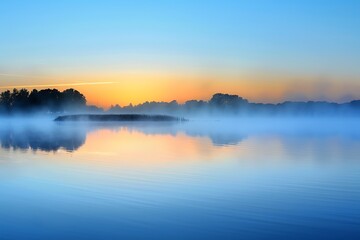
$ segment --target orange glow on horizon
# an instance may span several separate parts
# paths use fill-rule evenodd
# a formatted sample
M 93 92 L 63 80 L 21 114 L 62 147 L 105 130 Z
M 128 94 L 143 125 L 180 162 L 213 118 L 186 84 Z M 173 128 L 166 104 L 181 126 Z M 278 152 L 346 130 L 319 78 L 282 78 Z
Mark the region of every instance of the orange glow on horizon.
M 23 80 L 23 85 L 30 89 L 57 88 L 61 90 L 68 88 L 75 88 L 86 96 L 89 104 L 106 108 L 116 104 L 123 106 L 142 103 L 148 101 L 165 101 L 167 102 L 175 100 L 182 104 L 188 100 L 209 100 L 214 93 L 223 93 L 236 94 L 247 99 L 252 102 L 276 103 L 288 100 L 300 99 L 307 100 L 317 100 L 342 101 L 343 96 L 349 96 L 354 99 L 359 98 L 360 86 L 352 81 L 345 81 L 341 82 L 333 80 L 320 81 L 313 77 L 305 76 L 301 77 L 288 75 L 284 76 L 275 76 L 270 74 L 244 75 L 235 74 L 231 75 L 222 74 L 210 76 L 194 73 L 186 75 L 163 73 L 136 72 L 134 73 L 112 73 L 104 74 L 100 73 L 88 75 L 65 75 L 58 77 L 59 81 L 44 79 L 35 83 L 30 87 Z
M 121 106 L 125 106 L 131 103 L 136 105 L 148 101 L 164 101 L 169 102 L 175 99 L 179 103 L 184 103 L 189 100 L 208 100 L 216 93 L 221 93 L 236 94 L 253 102 L 276 103 L 294 99 L 315 100 L 321 97 L 319 100 L 340 101 L 345 92 L 355 98 L 358 94 L 360 87 L 353 84 L 349 87 L 344 86 L 344 83 L 335 83 L 325 84 L 321 83 L 315 84 L 310 81 L 303 81 L 297 84 L 291 83 L 285 80 L 270 81 L 248 80 L 229 80 L 223 81 L 207 79 L 186 78 L 188 79 L 174 78 L 170 80 L 163 79 L 151 80 L 146 79 L 128 80 L 120 81 L 115 84 L 94 86 L 80 86 L 76 88 L 87 97 L 89 104 L 105 107 L 106 108 L 112 105 L 118 104 Z M 347 91 L 351 88 L 351 92 Z

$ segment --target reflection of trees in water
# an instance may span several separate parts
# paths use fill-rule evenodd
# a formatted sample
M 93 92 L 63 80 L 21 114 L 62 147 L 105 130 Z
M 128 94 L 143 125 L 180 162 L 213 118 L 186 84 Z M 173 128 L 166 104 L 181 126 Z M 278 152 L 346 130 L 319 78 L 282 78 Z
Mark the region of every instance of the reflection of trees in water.
M 24 150 L 30 149 L 34 150 L 51 151 L 56 151 L 60 149 L 64 149 L 68 151 L 72 151 L 76 150 L 85 143 L 86 137 L 86 131 L 84 131 L 73 129 L 69 130 L 58 126 L 50 127 L 52 128 L 41 129 L 38 127 L 29 127 L 22 128 L 13 128 L 15 127 L 1 128 L 0 131 L 0 135 L 1 147 L 5 149 Z
M 260 139 L 264 136 L 270 136 L 269 141 L 276 139 L 281 142 L 283 148 L 292 154 L 305 153 L 307 152 L 312 153 L 318 157 L 324 159 L 324 151 L 328 153 L 328 158 L 335 156 L 354 156 L 358 155 L 359 151 L 360 134 L 359 131 L 349 127 L 344 129 L 340 128 L 327 126 L 323 128 L 314 127 L 315 125 L 295 126 L 291 125 L 287 126 L 264 128 L 250 128 L 220 123 L 208 124 L 202 124 L 201 122 L 192 123 L 105 123 L 77 124 L 50 124 L 46 127 L 41 127 L 40 124 L 33 126 L 20 127 L 0 125 L 0 146 L 5 149 L 24 150 L 56 151 L 62 149 L 69 151 L 75 151 L 85 143 L 86 135 L 91 132 L 106 129 L 117 131 L 121 129 L 128 131 L 137 131 L 149 135 L 171 135 L 175 137 L 179 134 L 184 134 L 192 138 L 200 137 L 209 139 L 214 146 L 220 146 L 239 145 L 248 136 L 257 135 Z M 111 141 L 104 137 L 103 141 Z M 141 142 L 139 142 L 139 148 L 141 148 Z
M 179 133 L 183 133 L 190 137 L 205 137 L 209 138 L 214 146 L 218 146 L 237 145 L 247 137 L 244 133 L 237 131 L 233 129 L 215 128 L 204 126 L 200 127 L 200 126 L 193 127 L 191 124 L 167 123 L 156 123 L 144 124 L 132 123 L 130 124 L 122 124 L 121 126 L 125 127 L 129 130 L 135 130 L 147 134 L 162 135 L 169 134 L 175 136 Z
M 0 136 L 1 148 L 5 149 L 24 150 L 39 150 L 48 152 L 63 149 L 69 151 L 75 151 L 84 144 L 88 133 L 103 129 L 109 129 L 118 130 L 124 128 L 130 131 L 134 130 L 149 135 L 171 135 L 175 136 L 180 133 L 183 133 L 190 137 L 205 137 L 209 138 L 214 146 L 238 145 L 246 136 L 236 131 L 230 131 L 219 128 L 197 127 L 192 127 L 191 124 L 182 124 L 170 123 L 98 123 L 88 124 L 84 127 L 77 124 L 58 124 L 42 127 L 40 125 L 32 126 L 31 125 L 18 127 L 12 126 L 0 126 Z
M 213 144 L 213 145 L 218 146 L 237 145 L 241 143 L 240 142 L 244 140 L 245 136 L 237 133 L 212 133 L 214 134 L 210 134 L 209 136 Z

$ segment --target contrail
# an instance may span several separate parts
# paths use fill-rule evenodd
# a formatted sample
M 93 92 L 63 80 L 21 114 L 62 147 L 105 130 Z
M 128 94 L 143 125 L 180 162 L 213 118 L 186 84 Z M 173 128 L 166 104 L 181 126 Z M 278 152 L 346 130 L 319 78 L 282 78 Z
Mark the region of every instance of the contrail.
M 19 88 L 32 88 L 55 87 L 61 87 L 74 86 L 93 85 L 100 85 L 113 84 L 116 82 L 79 82 L 77 83 L 64 83 L 46 84 L 42 84 L 24 85 L 20 85 L 4 86 L 0 86 L 0 89 L 4 89 Z

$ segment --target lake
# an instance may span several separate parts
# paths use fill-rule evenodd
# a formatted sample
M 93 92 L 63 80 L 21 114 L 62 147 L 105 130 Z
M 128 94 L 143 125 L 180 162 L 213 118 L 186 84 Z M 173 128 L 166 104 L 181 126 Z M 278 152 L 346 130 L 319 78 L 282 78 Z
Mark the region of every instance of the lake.
M 58 123 L 48 120 L 12 120 L 2 121 L 0 125 L 0 239 L 360 239 L 360 130 L 357 119 L 237 119 L 195 120 L 183 123 Z

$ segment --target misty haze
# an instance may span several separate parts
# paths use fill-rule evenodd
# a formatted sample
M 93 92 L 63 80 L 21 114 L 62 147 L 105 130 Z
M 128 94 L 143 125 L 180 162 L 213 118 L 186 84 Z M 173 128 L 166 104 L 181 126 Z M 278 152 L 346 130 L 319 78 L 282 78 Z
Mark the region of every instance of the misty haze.
M 237 96 L 219 94 L 208 101 L 191 101 L 184 104 L 170 103 L 150 103 L 124 108 L 117 106 L 107 110 L 86 105 L 86 97 L 78 97 L 81 104 L 65 105 L 66 100 L 50 101 L 51 105 L 37 103 L 42 111 L 36 111 L 24 100 L 22 108 L 10 107 L 7 112 L 3 112 L 0 125 L 0 164 L 2 197 L 0 201 L 2 215 L 7 221 L 1 223 L 1 231 L 6 236 L 17 240 L 29 235 L 29 239 L 57 238 L 111 239 L 115 238 L 136 239 L 150 235 L 154 238 L 171 238 L 182 239 L 195 237 L 220 239 L 225 238 L 236 239 L 240 236 L 247 239 L 262 238 L 264 232 L 272 239 L 288 236 L 290 227 L 295 240 L 309 236 L 314 238 L 333 237 L 351 237 L 359 234 L 358 228 L 351 228 L 360 224 L 357 214 L 360 210 L 359 199 L 360 166 L 358 161 L 360 144 L 359 109 L 355 102 L 342 104 L 320 103 L 287 103 L 275 105 L 252 104 Z M 26 226 L 22 231 L 13 231 L 13 226 Z M 76 90 L 68 91 L 83 96 Z M 58 228 L 71 230 L 59 232 Z M 57 90 L 45 91 L 58 94 Z M 11 106 L 18 106 L 15 99 Z M 320 214 L 323 221 L 317 220 Z
M 0 240 L 216 240 L 360 240 L 360 0 L 315 0 L 287 1 L 265 0 L 248 1 L 230 0 L 189 0 L 173 1 L 117 0 L 2 1 L 0 7 Z

